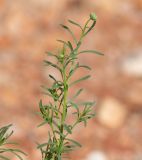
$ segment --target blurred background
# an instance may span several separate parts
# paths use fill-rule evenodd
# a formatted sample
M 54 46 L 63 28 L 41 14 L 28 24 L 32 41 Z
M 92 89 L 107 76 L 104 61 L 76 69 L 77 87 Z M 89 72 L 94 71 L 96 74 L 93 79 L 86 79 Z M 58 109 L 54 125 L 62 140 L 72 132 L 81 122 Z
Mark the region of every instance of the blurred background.
M 22 149 L 30 155 L 26 158 L 30 160 L 40 159 L 40 154 L 36 147 L 35 142 L 44 142 L 47 138 L 47 132 L 45 127 L 37 128 L 41 120 L 35 113 L 38 109 L 39 100 L 42 98 L 45 103 L 49 98 L 42 94 L 41 85 L 50 83 L 47 74 L 54 71 L 43 66 L 43 59 L 47 58 L 44 51 L 56 51 L 59 45 L 56 39 L 68 39 L 68 34 L 58 25 L 61 23 L 67 24 L 67 19 L 72 19 L 83 25 L 88 18 L 90 12 L 95 12 L 98 18 L 95 30 L 90 33 L 85 39 L 83 49 L 94 49 L 106 54 L 103 57 L 94 55 L 84 55 L 80 58 L 80 62 L 84 64 L 88 64 L 93 68 L 92 77 L 89 81 L 82 84 L 86 91 L 82 94 L 81 99 L 95 99 L 97 103 L 95 107 L 96 114 L 96 118 L 90 120 L 86 129 L 81 125 L 76 128 L 72 137 L 79 141 L 84 147 L 70 154 L 69 156 L 71 160 L 142 160 L 142 22 L 142 0 L 63 0 L 13 0 L 0 0 L 0 126 L 7 124 L 13 123 L 13 128 L 16 133 L 12 136 L 12 140 L 19 142 Z M 74 87 L 74 90 L 81 88 L 81 83 Z M 73 27 L 76 36 L 79 37 L 79 32 Z M 82 70 L 79 75 L 83 74 Z

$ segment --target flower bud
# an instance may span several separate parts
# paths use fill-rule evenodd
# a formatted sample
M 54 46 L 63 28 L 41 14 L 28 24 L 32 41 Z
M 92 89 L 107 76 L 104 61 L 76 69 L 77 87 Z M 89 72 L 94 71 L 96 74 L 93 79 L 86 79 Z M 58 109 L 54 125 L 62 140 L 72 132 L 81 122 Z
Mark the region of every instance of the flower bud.
M 97 17 L 95 13 L 91 13 L 90 15 L 90 19 L 94 21 L 96 21 Z
M 60 54 L 60 58 L 64 58 L 64 54 Z

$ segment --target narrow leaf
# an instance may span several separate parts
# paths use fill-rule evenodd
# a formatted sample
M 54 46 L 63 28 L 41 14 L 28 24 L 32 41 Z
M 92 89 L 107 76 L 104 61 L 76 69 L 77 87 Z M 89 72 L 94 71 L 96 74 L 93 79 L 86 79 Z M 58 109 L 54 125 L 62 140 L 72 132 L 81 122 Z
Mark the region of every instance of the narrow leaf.
M 69 46 L 71 51 L 73 51 L 73 47 L 70 41 L 68 41 L 68 46 Z
M 93 50 L 83 50 L 85 51 L 81 51 L 77 54 L 86 53 L 94 53 L 100 55 L 105 55 L 103 53 Z
M 90 70 L 92 69 L 88 66 L 84 65 L 79 65 L 79 67 L 85 68 L 89 70 Z
M 66 124 L 64 124 L 64 127 L 66 131 L 70 134 L 72 133 L 70 126 L 69 126 Z
M 38 149 L 42 148 L 48 145 L 49 143 L 50 142 L 46 143 L 40 144 L 37 146 L 37 150 Z
M 76 45 L 77 43 L 77 42 L 76 38 L 74 34 L 69 27 L 62 24 L 61 25 L 62 27 L 68 31 L 71 35 L 75 43 Z
M 64 44 L 65 45 L 69 47 L 69 44 L 66 42 L 62 40 L 60 40 L 58 39 L 57 41 Z
M 82 88 L 78 90 L 76 94 L 72 97 L 72 100 L 79 96 L 80 94 L 83 90 L 83 88 Z
M 71 142 L 76 145 L 76 146 L 81 147 L 81 144 L 76 141 L 72 139 L 67 138 L 65 139 Z
M 85 36 L 92 30 L 96 23 L 96 21 L 94 21 L 92 25 L 91 24 L 91 28 L 90 26 L 89 28 L 84 35 Z
M 96 104 L 96 102 L 95 101 L 91 102 L 87 101 L 89 102 L 82 102 L 77 105 L 89 106 L 92 106 Z
M 13 151 L 11 151 L 15 156 L 16 154 L 16 158 L 17 156 L 20 160 L 24 160 L 23 159 L 20 155 Z
M 45 60 L 44 59 L 45 64 L 49 65 L 59 70 L 60 72 L 61 70 L 57 65 L 52 63 L 52 62 Z
M 73 68 L 70 70 L 68 78 L 72 76 L 75 71 L 79 68 L 79 63 L 77 63 L 74 68 Z
M 50 74 L 49 73 L 49 77 L 55 81 L 56 82 L 57 81 L 54 76 L 53 76 Z
M 82 31 L 83 29 L 80 24 L 79 24 L 76 22 L 72 20 L 69 20 L 67 21 L 74 25 L 78 26 Z
M 52 56 L 58 59 L 58 56 L 50 52 L 46 51 L 45 53 L 50 56 Z
M 49 122 L 45 121 L 43 122 L 36 127 L 40 127 L 48 123 Z
M 0 158 L 4 160 L 10 160 L 10 159 L 2 155 L 0 155 Z
M 69 86 L 71 86 L 82 81 L 86 80 L 92 76 L 88 75 L 86 76 L 85 76 L 71 83 Z

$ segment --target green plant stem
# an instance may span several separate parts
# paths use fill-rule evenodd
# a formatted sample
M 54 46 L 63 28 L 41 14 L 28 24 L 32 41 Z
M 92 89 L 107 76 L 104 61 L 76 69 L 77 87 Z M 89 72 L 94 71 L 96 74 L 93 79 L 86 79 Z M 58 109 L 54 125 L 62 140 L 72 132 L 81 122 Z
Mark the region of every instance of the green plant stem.
M 55 132 L 54 126 L 52 122 L 53 122 L 54 113 L 52 109 L 52 121 L 50 125 L 53 133 L 53 135 L 57 142 L 57 140 Z M 56 101 L 54 101 L 55 103 L 55 107 L 56 105 Z
M 79 68 L 85 68 L 90 70 L 90 66 L 82 65 L 77 61 L 79 53 L 85 53 L 89 52 L 98 54 L 99 53 L 93 50 L 89 50 L 79 51 L 81 45 L 84 38 L 88 33 L 92 30 L 96 23 L 96 15 L 92 12 L 89 19 L 85 23 L 84 27 L 82 27 L 74 21 L 68 21 L 77 26 L 81 29 L 81 33 L 79 39 L 77 40 L 72 31 L 68 26 L 62 25 L 63 28 L 69 31 L 74 41 L 74 45 L 69 41 L 58 40 L 63 43 L 63 47 L 59 55 L 60 56 L 50 53 L 49 52 L 49 56 L 55 56 L 58 62 L 57 64 L 49 61 L 45 61 L 46 64 L 60 71 L 62 79 L 61 81 L 56 79 L 54 76 L 50 75 L 48 76 L 54 81 L 53 84 L 50 88 L 46 88 L 50 95 L 53 99 L 54 104 L 50 103 L 50 104 L 46 106 L 42 105 L 42 100 L 39 104 L 41 114 L 43 117 L 45 122 L 41 123 L 41 125 L 48 123 L 50 126 L 52 134 L 51 135 L 49 131 L 49 138 L 47 143 L 39 144 L 38 147 L 41 151 L 43 160 L 62 160 L 62 154 L 67 153 L 73 150 L 75 146 L 82 146 L 77 142 L 67 137 L 70 134 L 72 134 L 72 131 L 76 125 L 83 121 L 85 126 L 88 119 L 93 118 L 94 114 L 92 114 L 92 108 L 94 103 L 89 102 L 83 103 L 84 107 L 83 111 L 79 109 L 79 104 L 76 104 L 74 100 L 69 103 L 68 98 L 69 90 L 68 88 L 72 85 L 87 79 L 91 76 L 89 75 L 85 76 L 74 81 L 70 83 L 71 78 L 75 71 Z M 71 124 L 66 124 L 67 115 L 69 107 L 73 107 L 76 111 L 71 114 L 77 116 L 75 121 Z M 75 98 L 81 93 L 82 89 L 75 94 Z
M 59 153 L 60 155 L 62 144 L 63 146 L 64 137 L 62 137 L 64 130 L 64 123 L 66 118 L 67 112 L 67 101 L 68 87 L 68 83 L 66 73 L 66 69 L 64 68 L 64 64 L 63 65 L 62 72 L 63 78 L 62 76 L 63 80 L 64 88 L 64 92 L 62 104 L 63 109 L 61 119 L 60 130 L 61 134 L 60 138 L 59 142 L 60 140 L 59 145 Z
M 81 34 L 81 36 L 79 42 L 83 43 L 82 42 L 83 38 L 85 35 L 84 34 L 88 24 L 89 24 L 89 23 L 91 19 L 88 19 L 87 22 L 86 22 Z
M 64 89 L 64 93 L 63 104 L 63 110 L 62 121 L 62 125 L 64 122 L 66 117 L 67 111 L 67 100 L 68 86 L 66 72 L 66 71 L 67 70 L 63 69 L 64 72 L 63 73 L 64 78 L 63 76 Z
M 68 84 L 67 83 L 66 71 L 63 67 L 63 76 L 64 88 L 65 90 L 64 91 L 63 106 L 63 112 L 62 119 L 61 123 L 62 127 L 61 133 L 63 133 L 64 128 L 63 125 L 66 117 L 67 109 L 67 99 L 68 87 L 67 89 Z M 87 26 L 91 19 L 87 20 L 87 21 L 83 29 L 79 40 L 78 43 L 81 43 L 83 39 L 85 31 L 87 27 Z M 72 128 L 73 129 L 76 125 L 78 122 L 77 120 L 73 125 Z M 72 68 L 75 60 L 73 60 L 71 68 Z M 77 48 L 76 52 L 76 54 L 78 50 Z M 68 133 L 67 134 L 68 136 Z

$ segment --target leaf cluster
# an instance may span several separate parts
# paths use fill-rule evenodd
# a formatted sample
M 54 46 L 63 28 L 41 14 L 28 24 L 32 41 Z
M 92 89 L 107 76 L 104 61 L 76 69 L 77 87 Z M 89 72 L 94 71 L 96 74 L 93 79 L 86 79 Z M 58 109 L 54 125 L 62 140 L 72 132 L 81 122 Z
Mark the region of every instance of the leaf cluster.
M 61 160 L 63 156 L 77 147 L 81 147 L 81 145 L 76 141 L 67 137 L 71 135 L 75 126 L 80 123 L 83 122 L 86 127 L 88 119 L 93 118 L 95 115 L 93 111 L 94 102 L 83 102 L 79 104 L 75 102 L 75 99 L 82 93 L 83 89 L 79 89 L 69 101 L 68 94 L 69 90 L 72 86 L 78 83 L 86 80 L 90 78 L 90 75 L 86 75 L 74 81 L 71 81 L 71 78 L 78 69 L 83 68 L 89 71 L 91 68 L 85 65 L 78 62 L 78 56 L 84 53 L 86 54 L 91 53 L 99 55 L 104 55 L 96 50 L 80 50 L 84 37 L 93 29 L 97 21 L 91 17 L 88 19 L 83 27 L 76 22 L 72 20 L 68 20 L 69 24 L 79 27 L 81 33 L 79 39 L 77 39 L 74 33 L 69 26 L 63 25 L 60 26 L 64 29 L 72 36 L 73 42 L 70 41 L 58 40 L 63 46 L 59 54 L 55 54 L 51 52 L 46 52 L 48 56 L 55 57 L 56 63 L 48 60 L 44 60 L 45 65 L 52 67 L 59 72 L 61 76 L 61 80 L 56 79 L 52 74 L 49 74 L 49 78 L 53 81 L 51 87 L 43 86 L 44 92 L 46 94 L 52 98 L 52 101 L 45 105 L 43 103 L 40 99 L 39 106 L 40 111 L 39 113 L 43 121 L 38 127 L 48 124 L 51 130 L 48 133 L 48 139 L 46 143 L 38 144 L 37 148 L 40 149 L 42 156 L 42 160 Z M 68 118 L 68 114 L 70 107 L 74 110 L 72 114 L 75 118 L 75 121 L 70 124 L 67 123 L 66 120 Z
M 6 153 L 10 153 L 16 156 L 18 159 L 23 160 L 22 156 L 20 155 L 26 155 L 24 152 L 16 148 L 11 147 L 13 148 L 10 148 L 6 147 L 6 145 L 10 144 L 9 145 L 13 144 L 11 145 L 15 145 L 17 144 L 13 142 L 9 142 L 8 140 L 11 136 L 13 133 L 13 131 L 12 131 L 8 133 L 7 133 L 9 128 L 12 126 L 11 124 L 0 128 L 0 159 L 5 160 L 9 160 L 11 159 L 4 154 Z

